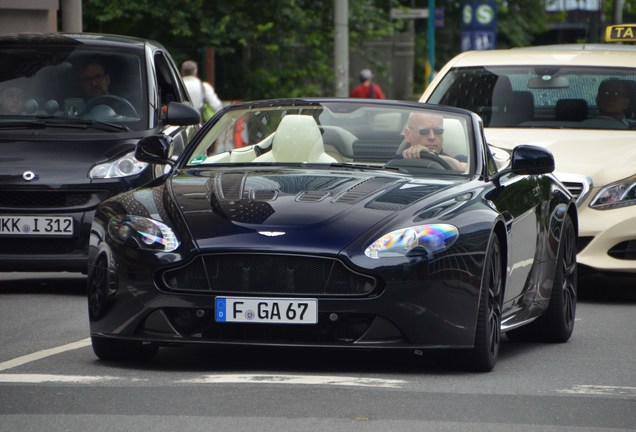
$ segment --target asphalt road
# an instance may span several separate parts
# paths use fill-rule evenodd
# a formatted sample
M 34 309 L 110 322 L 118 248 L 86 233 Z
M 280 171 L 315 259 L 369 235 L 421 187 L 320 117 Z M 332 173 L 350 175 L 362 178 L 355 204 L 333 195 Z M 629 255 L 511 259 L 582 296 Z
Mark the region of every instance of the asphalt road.
M 467 373 L 453 366 L 452 358 L 406 353 L 244 349 L 228 349 L 197 347 L 163 349 L 151 364 L 110 363 L 97 360 L 90 347 L 83 275 L 0 273 L 0 431 L 252 431 L 538 431 L 636 431 L 636 278 L 617 280 L 591 276 L 581 280 L 577 320 L 573 337 L 568 343 L 553 345 L 504 342 L 495 371 L 484 374 Z

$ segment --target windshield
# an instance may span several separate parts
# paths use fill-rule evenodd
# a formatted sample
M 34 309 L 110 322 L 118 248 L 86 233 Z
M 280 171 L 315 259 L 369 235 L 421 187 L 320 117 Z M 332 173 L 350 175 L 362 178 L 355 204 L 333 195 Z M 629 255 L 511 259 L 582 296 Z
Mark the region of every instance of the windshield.
M 58 46 L 34 45 L 26 47 L 2 47 L 0 53 L 3 62 L 0 80 L 0 124 L 10 122 L 31 121 L 35 119 L 54 119 L 56 123 L 101 122 L 114 124 L 134 130 L 146 129 L 143 118 L 147 118 L 147 95 L 140 53 L 102 49 L 80 45 L 70 46 Z
M 214 124 L 187 157 L 187 166 L 230 164 L 281 164 L 350 167 L 354 169 L 392 169 L 414 175 L 438 172 L 449 174 L 466 174 L 470 171 L 474 148 L 471 116 L 439 110 L 419 108 L 414 105 L 384 104 L 343 101 L 336 102 L 252 107 L 247 105 L 229 108 Z
M 629 129 L 636 128 L 636 71 L 631 68 L 575 67 L 549 67 L 527 66 L 519 67 L 490 66 L 457 68 L 448 74 L 430 97 L 429 102 L 463 108 L 476 112 L 482 117 L 485 127 L 498 128 L 546 128 Z

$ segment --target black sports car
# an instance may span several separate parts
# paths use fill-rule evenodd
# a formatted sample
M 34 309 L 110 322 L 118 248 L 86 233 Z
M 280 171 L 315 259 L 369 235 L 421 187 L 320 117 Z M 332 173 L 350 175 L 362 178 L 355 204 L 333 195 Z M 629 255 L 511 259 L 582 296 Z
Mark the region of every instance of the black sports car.
M 480 117 L 466 110 L 409 102 L 345 99 L 295 99 L 244 103 L 227 107 L 195 136 L 169 174 L 149 186 L 126 192 L 99 204 L 93 223 L 89 251 L 88 296 L 91 335 L 94 352 L 101 359 L 151 358 L 160 346 L 195 343 L 373 349 L 380 348 L 409 349 L 454 348 L 465 352 L 467 369 L 491 371 L 497 360 L 502 331 L 512 338 L 565 342 L 570 338 L 574 324 L 577 293 L 576 253 L 577 213 L 572 196 L 551 174 L 555 161 L 546 149 L 519 145 L 506 161 L 494 160 L 485 141 Z M 153 163 L 170 163 L 171 140 L 160 136 L 141 139 L 136 152 L 137 159 Z
M 86 273 L 90 224 L 98 203 L 123 191 L 146 184 L 163 171 L 163 167 L 153 166 L 134 158 L 135 144 L 143 137 L 160 133 L 173 137 L 177 154 L 199 128 L 199 113 L 193 107 L 178 71 L 167 50 L 157 42 L 122 36 L 91 34 L 53 34 L 22 33 L 0 35 L 0 271 L 69 271 Z

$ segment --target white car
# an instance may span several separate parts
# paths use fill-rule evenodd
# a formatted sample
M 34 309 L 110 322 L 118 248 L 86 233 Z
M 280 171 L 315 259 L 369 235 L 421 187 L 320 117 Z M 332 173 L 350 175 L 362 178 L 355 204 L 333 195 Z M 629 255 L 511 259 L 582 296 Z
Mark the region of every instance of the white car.
M 507 151 L 522 143 L 543 146 L 552 152 L 556 161 L 555 176 L 576 196 L 579 213 L 579 230 L 578 261 L 580 269 L 613 274 L 636 273 L 636 48 L 632 45 L 589 44 L 585 45 L 562 45 L 465 52 L 458 55 L 446 64 L 427 88 L 420 101 L 469 109 L 479 114 L 484 122 L 486 138 L 502 166 L 506 164 Z M 599 117 L 599 108 L 596 99 L 599 85 L 606 79 L 619 79 L 626 90 L 624 95 L 612 91 L 612 97 L 627 97 L 625 119 L 621 122 L 612 119 Z

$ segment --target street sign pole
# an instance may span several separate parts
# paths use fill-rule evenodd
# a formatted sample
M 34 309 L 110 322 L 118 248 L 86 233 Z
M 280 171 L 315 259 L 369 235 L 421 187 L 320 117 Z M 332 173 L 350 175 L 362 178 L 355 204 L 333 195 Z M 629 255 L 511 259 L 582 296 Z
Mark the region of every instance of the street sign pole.
M 428 16 L 427 35 L 428 57 L 428 64 L 425 69 L 425 73 L 429 76 L 426 77 L 425 89 L 430 83 L 434 75 L 435 67 L 435 0 L 428 0 L 428 8 L 429 12 Z

